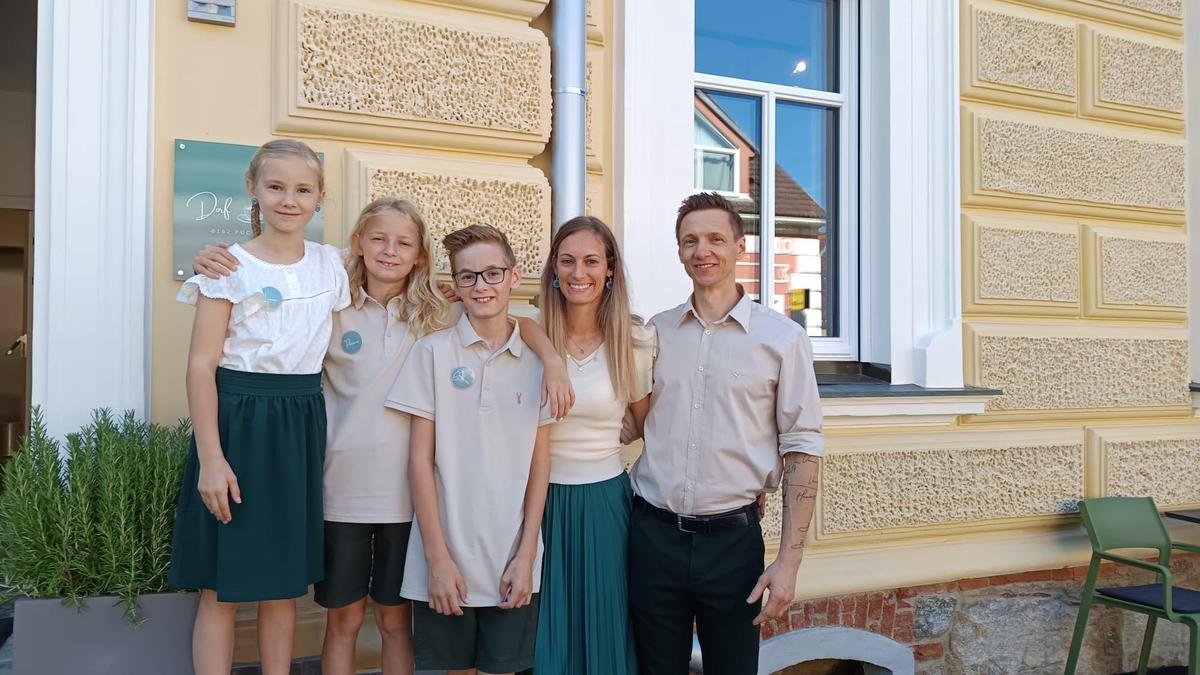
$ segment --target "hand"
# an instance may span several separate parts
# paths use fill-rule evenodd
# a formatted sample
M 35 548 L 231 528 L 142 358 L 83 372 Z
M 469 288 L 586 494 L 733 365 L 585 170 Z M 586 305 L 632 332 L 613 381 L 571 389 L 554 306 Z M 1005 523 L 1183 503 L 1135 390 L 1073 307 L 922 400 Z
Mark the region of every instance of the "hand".
M 549 401 L 551 415 L 557 420 L 564 418 L 574 404 L 575 396 L 571 382 L 564 363 L 560 361 L 546 363 L 544 367 L 540 405 L 544 405 Z
M 758 492 L 756 499 L 756 504 L 759 518 L 762 519 L 765 515 L 767 500 L 766 492 Z
M 461 616 L 465 613 L 460 608 L 468 602 L 466 585 L 453 559 L 447 558 L 430 562 L 428 576 L 428 587 L 429 603 L 432 609 L 439 614 Z
M 783 616 L 794 599 L 796 580 L 799 564 L 799 558 L 794 563 L 777 559 L 762 574 L 746 601 L 749 605 L 756 602 L 763 596 L 764 591 L 768 591 L 767 600 L 762 609 L 752 622 L 756 627 L 769 619 L 777 619 Z
M 193 258 L 193 270 L 197 273 L 212 279 L 217 279 L 233 274 L 239 264 L 237 258 L 228 252 L 229 243 L 220 243 L 215 246 L 207 245 Z
M 437 287 L 447 301 L 451 303 L 457 302 L 461 300 L 455 287 L 450 283 L 443 281 L 437 281 Z
M 518 556 L 510 562 L 501 580 L 499 589 L 501 600 L 497 607 L 503 609 L 513 609 L 523 607 L 530 604 L 532 596 L 532 560 Z
M 223 524 L 228 524 L 231 520 L 230 497 L 236 503 L 241 504 L 240 490 L 236 477 L 227 461 L 223 458 L 201 463 L 197 488 L 207 509 Z

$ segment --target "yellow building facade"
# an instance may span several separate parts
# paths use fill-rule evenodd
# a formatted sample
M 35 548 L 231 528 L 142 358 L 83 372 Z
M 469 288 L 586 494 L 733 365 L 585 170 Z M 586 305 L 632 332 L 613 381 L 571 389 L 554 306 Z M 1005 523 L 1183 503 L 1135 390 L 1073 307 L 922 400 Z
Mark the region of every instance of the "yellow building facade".
M 875 654 L 862 634 L 876 635 L 909 656 L 893 672 L 1054 672 L 1065 660 L 1081 567 L 1091 552 L 1075 510 L 1079 499 L 1108 495 L 1151 495 L 1161 508 L 1200 505 L 1200 423 L 1195 390 L 1199 316 L 1189 189 L 1200 189 L 1200 144 L 1186 130 L 1200 114 L 1198 68 L 1186 69 L 1200 32 L 1185 0 L 842 0 L 835 4 L 852 23 L 856 92 L 837 104 L 857 121 L 851 212 L 861 238 L 855 287 L 862 300 L 857 361 L 890 364 L 892 386 L 823 389 L 827 443 L 815 520 L 791 613 L 763 631 L 774 664 L 814 659 L 813 628 L 842 629 L 839 639 Z M 164 423 L 188 415 L 183 381 L 192 310 L 177 301 L 172 259 L 174 152 L 178 139 L 256 145 L 277 137 L 299 137 L 323 154 L 325 165 L 324 239 L 342 246 L 361 206 L 381 195 L 409 195 L 421 206 L 435 236 L 478 222 L 505 228 L 526 272 L 518 304 L 532 300 L 552 231 L 550 157 L 552 104 L 550 0 L 239 0 L 233 26 L 188 21 L 187 2 L 131 2 L 130 42 L 145 47 L 129 115 L 144 122 L 146 164 L 128 169 L 128 182 L 146 184 L 128 203 L 145 210 L 144 229 L 119 225 L 120 241 L 136 242 L 127 286 L 144 288 L 146 331 L 118 338 L 127 367 L 101 381 L 121 383 L 116 401 L 74 392 L 62 428 L 94 405 L 129 405 Z M 693 0 L 589 0 L 587 7 L 586 210 L 612 224 L 626 252 L 639 312 L 657 311 L 685 300 L 688 286 L 673 256 L 673 207 L 692 188 Z M 1087 673 L 1128 670 L 1140 632 L 1129 620 L 1100 612 L 1085 651 Z M 64 296 L 52 283 L 64 263 L 49 256 L 33 284 L 34 350 L 68 352 L 49 304 Z M 65 194 L 45 168 L 35 229 L 47 241 L 63 240 L 52 196 Z M 53 407 L 70 380 L 34 355 L 32 401 Z M 319 607 L 302 604 L 296 656 L 318 654 L 324 619 Z M 1163 628 L 1153 664 L 1181 662 L 1184 638 Z M 238 659 L 253 660 L 253 618 L 240 622 Z M 779 504 L 771 500 L 765 525 L 770 560 L 779 535 Z M 362 666 L 377 662 L 370 628 L 362 631 Z M 39 130 L 39 154 L 61 132 L 57 122 Z M 1200 580 L 1200 563 L 1182 560 L 1184 579 Z M 117 317 L 139 317 L 136 290 Z M 1180 523 L 1171 529 L 1180 538 L 1198 534 Z

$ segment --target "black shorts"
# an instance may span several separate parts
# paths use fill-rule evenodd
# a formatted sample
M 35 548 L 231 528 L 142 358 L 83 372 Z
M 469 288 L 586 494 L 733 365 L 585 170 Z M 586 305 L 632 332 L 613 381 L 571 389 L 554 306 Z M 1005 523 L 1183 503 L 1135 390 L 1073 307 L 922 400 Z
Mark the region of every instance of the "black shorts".
M 378 524 L 348 523 L 324 521 L 324 552 L 325 576 L 323 580 L 315 584 L 315 602 L 324 608 L 335 609 L 351 604 L 369 595 L 376 604 L 391 606 L 407 603 L 400 593 L 411 526 L 411 522 Z
M 537 629 L 539 594 L 534 594 L 529 605 L 515 609 L 502 609 L 495 607 L 462 607 L 463 616 L 437 614 L 427 602 L 413 601 L 413 646 L 416 670 L 455 670 L 472 668 L 491 673 L 519 672 L 533 667 L 534 645 Z

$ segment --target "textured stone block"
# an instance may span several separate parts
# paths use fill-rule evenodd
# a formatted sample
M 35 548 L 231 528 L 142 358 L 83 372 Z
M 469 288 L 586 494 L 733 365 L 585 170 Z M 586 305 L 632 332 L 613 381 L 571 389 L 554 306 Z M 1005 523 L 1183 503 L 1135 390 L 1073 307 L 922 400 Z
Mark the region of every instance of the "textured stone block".
M 1183 0 L 1104 0 L 1108 3 L 1178 19 L 1183 19 Z
M 546 100 L 539 74 L 543 68 L 544 45 L 537 41 L 425 23 L 389 15 L 301 4 L 298 15 L 300 95 L 303 106 L 392 118 L 429 120 L 532 133 L 542 132 Z
M 1105 494 L 1113 496 L 1151 496 L 1160 507 L 1175 505 L 1200 503 L 1200 437 L 1102 441 L 1105 472 Z
M 1188 299 L 1187 274 L 1188 259 L 1186 243 L 1182 241 L 1160 241 L 1112 236 L 1099 236 L 1099 256 L 1101 291 L 1101 300 L 1105 304 L 1147 305 L 1186 308 Z
M 468 9 L 416 9 L 404 3 L 364 3 L 356 8 L 286 0 L 277 0 L 276 98 L 277 128 L 282 131 L 427 146 L 431 145 L 485 151 L 508 151 L 534 157 L 544 146 L 550 130 L 550 55 L 546 35 L 513 18 L 489 18 Z
M 978 295 L 980 299 L 1003 300 L 1028 300 L 1062 302 L 1077 302 L 1079 298 L 1079 238 L 1077 232 L 1040 230 L 1029 227 L 1015 227 L 998 224 L 980 224 L 977 231 L 976 253 L 978 260 Z
M 972 173 L 973 184 L 968 187 L 967 202 L 972 202 L 974 192 L 1017 198 L 1024 196 L 1052 200 L 1069 200 L 1094 204 L 1180 211 L 1185 207 L 1185 148 L 1181 141 L 1156 141 L 1143 137 L 1116 136 L 1049 124 L 972 114 L 967 121 L 974 136 L 974 166 L 963 167 Z
M 507 235 L 526 279 L 539 276 L 549 246 L 550 228 L 550 186 L 539 170 L 528 166 L 497 162 L 458 160 L 414 154 L 347 151 L 345 205 L 348 223 L 361 207 L 377 197 L 392 195 L 411 198 L 421 210 L 435 244 L 438 272 L 449 272 L 449 262 L 439 240 L 449 232 L 469 225 L 486 224 L 496 226 Z
M 1074 443 L 1033 444 L 1010 447 L 983 447 L 973 446 L 891 449 L 895 439 L 876 450 L 850 452 L 832 451 L 823 461 L 820 492 L 822 503 L 821 535 L 910 527 L 948 525 L 998 519 L 1051 515 L 1071 511 L 1082 496 L 1083 456 L 1082 439 Z
M 1074 25 L 1040 20 L 1034 18 L 1006 13 L 979 9 L 975 18 L 975 65 L 977 78 L 982 81 L 1059 94 L 1072 97 L 1076 94 L 1077 50 L 1076 40 L 1077 30 Z
M 1097 327 L 987 325 L 974 321 L 968 326 L 970 351 L 968 372 L 971 384 L 1001 389 L 1005 394 L 989 401 L 988 409 L 994 411 L 1025 411 L 1190 405 L 1187 337 L 1184 329 Z
M 1105 102 L 1120 103 L 1182 112 L 1184 105 L 1183 49 L 1163 46 L 1122 38 L 1118 36 L 1099 33 L 1096 37 L 1096 56 L 1098 63 L 1098 100 Z

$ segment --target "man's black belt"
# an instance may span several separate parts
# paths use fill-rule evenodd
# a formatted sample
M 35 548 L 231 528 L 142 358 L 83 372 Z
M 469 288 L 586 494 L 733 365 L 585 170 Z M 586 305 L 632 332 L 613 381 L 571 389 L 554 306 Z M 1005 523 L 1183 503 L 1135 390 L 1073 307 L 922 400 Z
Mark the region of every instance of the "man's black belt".
M 652 505 L 639 496 L 634 497 L 634 507 L 645 513 L 670 524 L 683 532 L 693 534 L 707 534 L 718 531 L 748 527 L 758 520 L 757 504 L 753 502 L 743 507 L 727 512 L 712 515 L 692 516 L 678 514 Z

